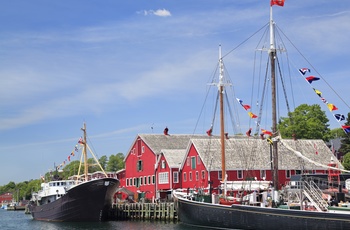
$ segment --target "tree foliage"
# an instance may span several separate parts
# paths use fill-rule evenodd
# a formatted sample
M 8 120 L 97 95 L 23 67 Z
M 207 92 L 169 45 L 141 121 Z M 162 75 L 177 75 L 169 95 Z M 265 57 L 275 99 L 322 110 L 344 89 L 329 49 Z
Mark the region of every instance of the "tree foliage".
M 345 134 L 344 130 L 343 132 L 343 139 L 341 141 L 341 146 L 339 150 L 338 151 L 344 154 L 344 155 L 350 153 L 350 136 Z M 347 122 L 346 120 L 345 125 L 350 125 L 350 111 L 347 116 Z M 348 157 L 350 157 L 349 155 Z
M 13 198 L 17 201 L 21 200 L 24 198 L 29 200 L 33 191 L 38 191 L 43 181 L 40 179 L 35 180 L 26 181 L 15 184 L 16 183 L 12 181 L 5 185 L 0 187 L 0 194 L 6 193 L 8 192 L 13 194 Z M 114 172 L 124 168 L 124 153 L 119 153 L 115 155 L 111 155 L 109 158 L 106 156 L 102 156 L 99 160 L 100 165 L 107 171 L 111 171 Z M 72 161 L 68 164 L 65 165 L 63 169 L 59 172 L 51 171 L 47 172 L 44 177 L 46 181 L 50 181 L 54 174 L 58 173 L 62 179 L 68 179 L 68 177 L 79 174 L 78 173 L 80 163 L 77 159 L 76 161 Z M 93 172 L 102 170 L 95 162 L 92 157 L 88 159 L 89 167 L 89 172 Z M 80 174 L 83 174 L 84 170 L 84 165 L 82 165 L 80 170 Z
M 282 117 L 278 125 L 278 128 L 283 138 L 290 138 L 294 136 L 299 139 L 321 139 L 325 141 L 328 141 L 330 137 L 329 121 L 324 111 L 323 112 L 318 104 L 313 105 L 302 104 L 296 108 L 294 112 L 290 112 L 288 117 Z
M 350 170 L 350 152 L 348 153 L 345 155 L 344 155 L 342 164 L 346 170 Z

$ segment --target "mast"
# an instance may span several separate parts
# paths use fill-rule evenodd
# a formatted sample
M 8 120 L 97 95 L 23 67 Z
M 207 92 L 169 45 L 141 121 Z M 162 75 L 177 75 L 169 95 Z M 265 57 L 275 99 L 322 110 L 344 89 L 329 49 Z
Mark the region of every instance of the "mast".
M 222 174 L 222 178 L 224 183 L 226 183 L 226 171 L 225 152 L 225 137 L 224 132 L 225 134 L 224 125 L 224 105 L 223 101 L 224 87 L 224 82 L 223 77 L 224 79 L 223 70 L 223 62 L 221 52 L 221 46 L 219 46 L 219 63 L 220 73 L 218 87 L 219 92 L 220 114 L 220 128 L 221 148 L 221 154 Z M 226 190 L 225 193 L 223 194 L 226 194 Z
M 270 30 L 270 44 L 269 55 L 271 66 L 270 64 L 271 70 L 271 82 L 272 104 L 272 141 L 276 135 L 277 128 L 276 99 L 276 82 L 275 69 L 276 51 L 274 37 L 274 24 L 272 14 L 272 6 L 270 6 L 270 24 L 269 22 Z M 278 167 L 278 153 L 277 142 L 273 141 L 272 153 L 273 157 L 273 185 L 276 190 L 280 189 L 279 188 Z
M 84 127 L 80 129 L 83 131 L 83 148 L 84 164 L 84 169 L 85 181 L 88 181 L 88 166 L 87 159 L 88 161 L 87 156 L 87 145 L 86 128 L 86 124 L 84 121 L 83 126 Z

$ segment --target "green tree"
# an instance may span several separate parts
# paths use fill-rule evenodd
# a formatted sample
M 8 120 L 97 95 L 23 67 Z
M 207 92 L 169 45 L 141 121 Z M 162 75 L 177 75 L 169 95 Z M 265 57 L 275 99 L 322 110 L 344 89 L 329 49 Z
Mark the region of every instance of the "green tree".
M 124 155 L 123 153 L 119 153 L 115 155 L 112 154 L 109 158 L 109 160 L 107 164 L 106 170 L 114 172 L 119 170 L 123 168 L 124 168 Z
M 289 117 L 282 117 L 278 125 L 278 128 L 282 136 L 282 137 L 289 138 L 293 137 L 293 135 L 300 139 L 321 139 L 325 141 L 328 141 L 330 137 L 329 121 L 324 111 L 322 111 L 320 106 L 316 104 L 314 105 L 301 104 L 294 111 L 289 113 Z
M 68 179 L 68 177 L 79 174 L 78 173 L 79 166 L 81 161 L 75 160 L 64 166 L 66 167 L 63 168 L 63 172 L 61 173 L 61 177 L 64 179 Z M 82 174 L 84 171 L 84 167 L 83 164 L 80 170 L 80 174 Z
M 105 156 L 102 156 L 99 160 L 99 162 L 102 168 L 105 170 L 107 165 L 108 159 L 108 157 L 104 155 Z
M 346 153 L 348 154 L 344 155 L 342 164 L 346 170 L 350 170 L 350 153 Z

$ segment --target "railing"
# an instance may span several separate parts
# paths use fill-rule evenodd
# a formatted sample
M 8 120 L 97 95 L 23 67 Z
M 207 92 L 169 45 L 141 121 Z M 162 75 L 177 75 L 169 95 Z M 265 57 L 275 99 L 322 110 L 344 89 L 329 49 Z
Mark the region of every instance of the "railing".
M 308 181 L 304 181 L 304 188 L 303 192 L 306 197 L 311 201 L 315 208 L 319 211 L 327 211 L 328 209 L 328 203 L 324 200 L 322 196 L 322 192 L 316 184 L 312 181 L 306 182 Z
M 321 190 L 314 181 L 310 180 L 311 181 L 292 181 L 288 182 L 287 187 L 288 191 L 294 193 L 296 197 L 298 197 L 299 201 L 302 202 L 303 198 L 298 194 L 304 194 L 318 211 L 327 211 L 328 209 L 328 203 L 323 199 Z

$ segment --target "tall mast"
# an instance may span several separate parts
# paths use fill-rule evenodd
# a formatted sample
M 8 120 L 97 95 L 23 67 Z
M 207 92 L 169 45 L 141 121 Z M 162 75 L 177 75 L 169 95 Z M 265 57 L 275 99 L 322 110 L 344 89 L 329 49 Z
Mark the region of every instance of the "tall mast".
M 220 127 L 221 147 L 221 156 L 222 162 L 221 160 L 222 168 L 222 178 L 225 183 L 226 181 L 226 171 L 225 152 L 225 142 L 224 131 L 225 133 L 224 126 L 224 105 L 223 101 L 224 87 L 224 83 L 223 66 L 223 62 L 221 52 L 221 46 L 219 46 L 219 63 L 220 73 L 218 87 L 219 91 L 220 109 Z
M 272 14 L 272 6 L 270 6 L 270 24 L 269 22 L 270 30 L 270 44 L 269 55 L 271 66 L 271 82 L 272 104 L 272 134 L 273 132 L 272 138 L 276 136 L 277 127 L 276 100 L 276 84 L 275 69 L 276 51 L 274 37 L 274 24 Z M 273 184 L 275 189 L 278 190 L 279 188 L 278 167 L 278 153 L 277 142 L 273 140 Z
M 83 126 L 84 127 L 80 129 L 83 131 L 83 148 L 84 164 L 84 169 L 85 181 L 88 181 L 88 166 L 87 159 L 88 161 L 87 156 L 87 145 L 86 128 L 86 124 L 84 121 Z

